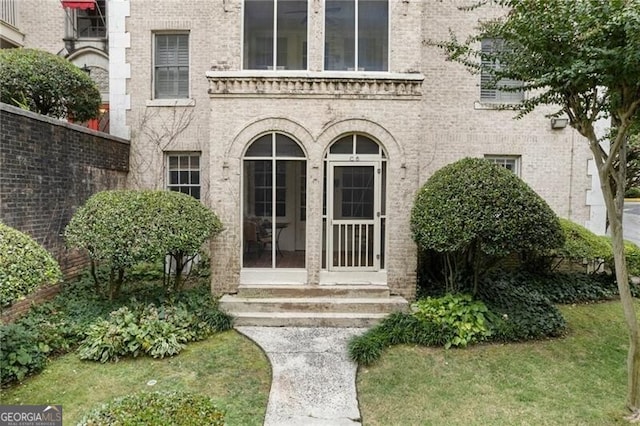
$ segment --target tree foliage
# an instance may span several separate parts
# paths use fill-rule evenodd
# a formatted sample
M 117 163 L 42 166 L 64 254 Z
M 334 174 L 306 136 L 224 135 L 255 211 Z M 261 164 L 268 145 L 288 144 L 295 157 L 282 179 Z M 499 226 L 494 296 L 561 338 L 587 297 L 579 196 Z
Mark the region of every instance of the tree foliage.
M 528 95 L 520 106 L 518 116 L 526 115 L 541 105 L 557 106 L 557 111 L 553 115 L 567 115 L 571 126 L 587 139 L 597 167 L 603 193 L 611 233 L 617 283 L 629 331 L 628 382 L 628 406 L 634 413 L 634 420 L 640 420 L 640 330 L 630 290 L 625 262 L 622 223 L 626 177 L 628 138 L 632 128 L 640 119 L 640 0 L 480 0 L 469 8 L 479 8 L 489 4 L 504 8 L 503 17 L 481 21 L 476 31 L 464 41 L 460 42 L 454 33 L 450 40 L 432 42 L 445 51 L 449 59 L 464 64 L 473 72 L 481 70 L 492 77 L 493 85 L 502 90 L 511 90 L 499 84 L 504 79 L 520 80 Z M 480 52 L 479 41 L 485 38 L 503 40 L 505 48 L 490 52 Z M 604 135 L 598 134 L 596 123 L 603 118 L 609 118 L 611 125 L 610 131 Z M 499 61 L 500 67 L 490 65 Z
M 72 247 L 86 249 L 94 264 L 105 263 L 110 269 L 109 288 L 110 297 L 115 297 L 118 293 L 123 281 L 126 270 L 139 262 L 164 260 L 165 256 L 171 256 L 176 265 L 173 286 L 178 291 L 182 284 L 182 267 L 188 260 L 193 259 L 206 239 L 221 231 L 221 223 L 215 214 L 205 207 L 197 200 L 187 195 L 170 191 L 149 191 L 118 190 L 101 192 L 91 197 L 74 215 L 65 231 L 66 243 Z M 99 280 L 94 272 L 94 278 L 97 285 Z
M 101 102 L 101 95 L 95 84 L 87 74 L 64 58 L 37 49 L 0 49 L 0 101 L 38 113 L 58 118 L 68 117 L 81 122 L 98 116 Z
M 558 219 L 546 202 L 511 171 L 482 159 L 465 158 L 442 168 L 432 175 L 419 191 L 412 210 L 411 223 L 413 237 L 422 250 L 433 250 L 446 255 L 445 267 L 452 269 L 446 276 L 449 290 L 458 290 L 460 280 L 472 275 L 475 293 L 478 279 L 494 261 L 512 253 L 541 252 L 563 245 L 563 237 Z
M 32 292 L 42 285 L 58 283 L 62 278 L 62 274 L 57 262 L 50 253 L 29 236 L 0 222 L 0 308 L 9 305 Z

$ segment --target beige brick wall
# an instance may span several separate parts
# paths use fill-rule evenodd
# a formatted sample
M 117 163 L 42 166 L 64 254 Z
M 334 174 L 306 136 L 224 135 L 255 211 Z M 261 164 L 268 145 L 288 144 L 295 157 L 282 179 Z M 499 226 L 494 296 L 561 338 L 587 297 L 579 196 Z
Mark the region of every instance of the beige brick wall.
M 59 1 L 55 0 L 18 0 L 19 14 L 19 30 L 25 35 L 24 42 L 24 47 L 41 49 L 57 55 L 64 47 L 63 39 L 65 36 L 65 11 Z
M 420 100 L 357 98 L 290 95 L 281 97 L 261 96 L 209 96 L 206 71 L 240 71 L 242 44 L 242 0 L 201 1 L 164 0 L 156 1 L 133 1 L 126 28 L 131 37 L 131 48 L 126 51 L 132 77 L 127 83 L 132 105 L 127 117 L 132 136 L 131 186 L 160 188 L 164 186 L 162 151 L 202 151 L 205 201 L 223 220 L 226 230 L 212 242 L 213 286 L 214 292 L 233 292 L 238 285 L 240 273 L 240 191 L 241 155 L 249 142 L 264 131 L 282 131 L 295 138 L 308 154 L 307 223 L 307 266 L 309 283 L 318 282 L 320 266 L 323 155 L 335 138 L 345 132 L 364 132 L 380 142 L 388 153 L 389 180 L 388 187 L 387 269 L 389 284 L 394 292 L 410 297 L 414 296 L 415 276 L 415 251 L 408 225 L 414 194 L 436 169 L 465 156 L 481 157 L 488 154 L 521 156 L 522 178 L 544 197 L 559 215 L 583 223 L 589 219 L 589 209 L 585 202 L 585 191 L 591 187 L 586 165 L 590 155 L 585 141 L 571 129 L 552 130 L 543 110 L 517 121 L 513 120 L 514 112 L 482 108 L 479 104 L 479 76 L 470 74 L 459 65 L 445 61 L 442 53 L 425 41 L 447 38 L 451 27 L 462 39 L 475 25 L 479 16 L 457 10 L 462 1 L 391 0 L 390 71 L 396 73 L 422 73 L 425 77 Z M 190 35 L 191 106 L 170 107 L 152 106 L 152 36 L 155 31 L 188 31 Z M 312 0 L 309 4 L 309 71 L 323 71 L 323 3 Z M 190 123 L 183 132 L 174 135 L 176 126 L 186 120 Z

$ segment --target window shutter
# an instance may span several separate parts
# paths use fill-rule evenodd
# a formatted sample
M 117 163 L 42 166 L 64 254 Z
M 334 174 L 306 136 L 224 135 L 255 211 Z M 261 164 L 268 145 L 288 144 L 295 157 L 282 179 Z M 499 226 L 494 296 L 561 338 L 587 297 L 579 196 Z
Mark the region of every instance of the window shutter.
M 517 80 L 507 79 L 503 79 L 497 82 L 496 88 L 489 88 L 492 77 L 489 73 L 482 71 L 480 85 L 480 101 L 485 102 L 514 103 L 520 103 L 524 99 L 524 94 L 522 90 L 514 91 L 510 91 L 500 90 L 501 87 L 508 88 L 522 88 L 522 82 Z M 481 42 L 481 53 L 492 53 L 504 49 L 504 44 L 500 40 L 490 39 L 483 39 Z M 499 63 L 482 59 L 482 68 L 491 68 L 496 69 L 500 66 Z

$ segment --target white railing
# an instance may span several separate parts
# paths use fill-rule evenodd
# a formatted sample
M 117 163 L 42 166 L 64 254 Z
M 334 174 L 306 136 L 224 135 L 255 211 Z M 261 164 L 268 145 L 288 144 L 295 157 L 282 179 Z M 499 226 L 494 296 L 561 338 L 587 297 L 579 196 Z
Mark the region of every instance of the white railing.
M 333 268 L 374 268 L 376 256 L 374 245 L 375 238 L 374 233 L 374 220 L 362 220 L 355 222 L 352 220 L 333 220 Z

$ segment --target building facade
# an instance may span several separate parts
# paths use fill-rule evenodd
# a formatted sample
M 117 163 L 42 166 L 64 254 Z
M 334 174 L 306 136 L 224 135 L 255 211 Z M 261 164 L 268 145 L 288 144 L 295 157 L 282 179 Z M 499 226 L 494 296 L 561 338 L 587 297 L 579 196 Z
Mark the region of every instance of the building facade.
M 221 217 L 225 230 L 211 242 L 212 290 L 215 294 L 234 293 L 245 284 L 295 284 L 306 286 L 365 283 L 387 286 L 390 292 L 410 300 L 415 296 L 416 249 L 410 235 L 409 216 L 416 191 L 438 169 L 463 157 L 484 157 L 514 171 L 551 205 L 555 213 L 602 233 L 603 211 L 596 191 L 597 181 L 589 166 L 591 155 L 585 141 L 570 127 L 552 126 L 543 109 L 516 121 L 514 110 L 497 109 L 497 104 L 516 103 L 528 94 L 489 89 L 482 75 L 474 75 L 446 59 L 429 41 L 448 39 L 450 28 L 462 39 L 471 32 L 479 20 L 503 13 L 497 6 L 467 12 L 458 9 L 468 1 L 379 0 L 108 0 L 105 5 L 107 21 L 110 127 L 111 133 L 131 140 L 130 187 L 180 190 L 200 199 Z M 53 38 L 70 50 L 62 23 Z M 39 1 L 58 8 L 63 23 L 65 12 L 58 1 Z

